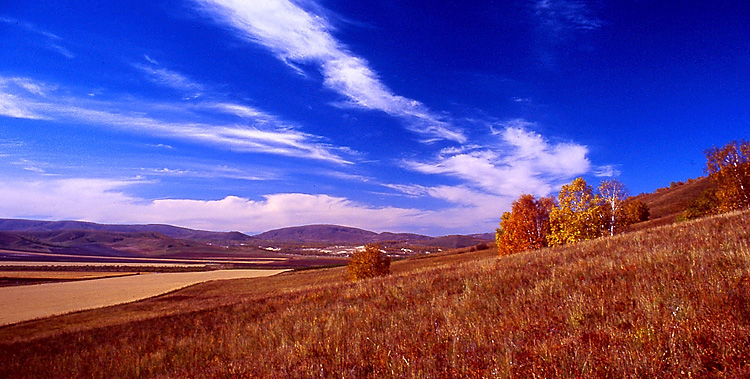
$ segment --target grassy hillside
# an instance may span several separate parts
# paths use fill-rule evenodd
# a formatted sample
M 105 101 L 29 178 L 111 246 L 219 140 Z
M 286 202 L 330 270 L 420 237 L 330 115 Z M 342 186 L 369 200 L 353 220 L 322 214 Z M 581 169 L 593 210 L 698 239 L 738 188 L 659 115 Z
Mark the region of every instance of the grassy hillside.
M 342 268 L 305 271 L 259 280 L 208 283 L 144 302 L 0 329 L 0 377 L 147 376 L 192 377 L 535 377 L 747 377 L 750 373 L 750 213 L 735 213 L 560 247 L 496 258 L 492 250 L 396 262 L 392 276 L 355 283 L 344 282 Z M 102 315 L 132 315 L 106 322 Z M 88 322 L 75 318 L 93 316 Z M 44 332 L 57 327 L 61 332 Z
M 714 185 L 708 177 L 703 177 L 696 179 L 690 179 L 686 182 L 674 183 L 668 187 L 657 189 L 655 192 L 647 194 L 641 194 L 635 197 L 648 205 L 650 213 L 650 219 L 646 222 L 633 225 L 632 229 L 640 230 L 652 227 L 670 224 L 676 221 L 678 217 L 687 209 L 689 202 L 701 196 L 704 191 L 710 188 Z

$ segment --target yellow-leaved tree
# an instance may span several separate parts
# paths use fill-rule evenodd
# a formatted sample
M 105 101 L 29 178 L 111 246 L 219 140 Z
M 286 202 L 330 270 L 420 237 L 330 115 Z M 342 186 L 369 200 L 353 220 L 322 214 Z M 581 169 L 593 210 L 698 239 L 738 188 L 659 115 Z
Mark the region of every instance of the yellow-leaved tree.
M 501 217 L 500 228 L 496 230 L 496 241 L 500 256 L 528 250 L 538 249 L 547 246 L 547 236 L 549 232 L 549 215 L 554 203 L 554 198 L 546 197 L 536 200 L 533 195 L 523 194 L 512 205 L 511 212 L 504 212 Z
M 550 232 L 547 237 L 548 245 L 553 246 L 573 243 L 583 240 L 596 238 L 602 235 L 605 216 L 605 211 L 602 200 L 586 182 L 583 178 L 579 177 L 569 184 L 562 186 L 558 196 L 558 204 L 550 211 Z

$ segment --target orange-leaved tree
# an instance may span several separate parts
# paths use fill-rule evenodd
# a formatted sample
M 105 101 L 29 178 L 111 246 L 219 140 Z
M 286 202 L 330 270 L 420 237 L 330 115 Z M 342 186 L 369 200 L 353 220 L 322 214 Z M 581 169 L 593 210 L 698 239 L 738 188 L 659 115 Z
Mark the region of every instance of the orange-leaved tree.
M 569 184 L 562 186 L 558 196 L 558 205 L 550 211 L 550 233 L 547 237 L 548 245 L 553 246 L 567 244 L 598 237 L 602 235 L 605 215 L 601 197 L 594 193 L 593 189 L 583 178 L 579 177 Z
M 546 238 L 549 233 L 549 217 L 550 211 L 554 205 L 554 199 L 550 197 L 544 197 L 536 200 L 533 195 L 523 194 L 512 205 L 511 212 L 504 212 L 501 218 L 500 227 L 496 231 L 496 241 L 500 256 L 528 250 L 538 249 L 547 246 Z
M 381 249 L 380 245 L 376 244 L 367 244 L 364 250 L 356 252 L 351 255 L 347 265 L 347 269 L 350 279 L 353 281 L 370 278 L 378 276 L 384 276 L 390 274 L 390 267 L 391 259 Z
M 719 208 L 724 211 L 746 208 L 750 208 L 750 142 L 742 140 L 740 141 L 733 141 L 720 148 L 715 147 L 705 151 L 707 159 L 707 172 L 716 185 L 715 196 L 719 203 Z

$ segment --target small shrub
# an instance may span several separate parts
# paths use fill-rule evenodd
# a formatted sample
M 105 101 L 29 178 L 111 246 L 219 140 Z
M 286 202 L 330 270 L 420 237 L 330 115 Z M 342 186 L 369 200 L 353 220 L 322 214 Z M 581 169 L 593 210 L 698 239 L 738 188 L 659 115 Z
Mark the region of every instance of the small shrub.
M 350 279 L 354 281 L 380 276 L 384 276 L 390 274 L 390 267 L 391 259 L 383 252 L 378 244 L 370 244 L 366 246 L 364 251 L 360 251 L 352 254 L 347 265 L 347 269 Z

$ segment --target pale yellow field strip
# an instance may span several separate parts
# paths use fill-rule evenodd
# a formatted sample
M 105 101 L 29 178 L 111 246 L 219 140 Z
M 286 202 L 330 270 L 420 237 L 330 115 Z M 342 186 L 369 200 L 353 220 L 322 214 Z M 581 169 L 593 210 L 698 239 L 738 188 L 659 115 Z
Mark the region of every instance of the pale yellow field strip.
M 101 267 L 113 266 L 120 267 L 162 267 L 166 268 L 173 267 L 202 267 L 215 262 L 187 263 L 152 263 L 146 262 L 142 263 L 130 262 L 70 262 L 37 262 L 15 261 L 0 261 L 0 270 L 5 266 L 24 266 L 32 268 L 35 267 L 56 266 L 63 267 L 86 267 L 84 266 Z M 230 263 L 245 264 L 263 264 L 280 263 L 274 260 L 259 259 L 257 260 L 243 260 L 233 261 Z
M 15 261 L 0 261 L 0 270 L 4 266 L 22 266 L 31 268 L 38 267 L 47 267 L 51 266 L 66 267 L 84 267 L 88 266 L 95 267 L 105 267 L 109 266 L 124 267 L 162 267 L 166 268 L 173 267 L 202 267 L 206 265 L 205 263 L 186 264 L 170 263 L 143 263 L 121 262 L 112 262 L 108 263 L 102 262 L 37 262 Z
M 32 279 L 59 279 L 70 280 L 93 279 L 112 277 L 124 276 L 137 274 L 137 272 L 97 272 L 75 271 L 0 271 L 0 277 L 5 278 Z
M 76 255 L 70 254 L 59 254 L 35 252 L 25 252 L 4 250 L 0 250 L 0 254 L 4 253 L 13 256 L 23 255 L 27 256 L 46 257 L 64 257 L 86 259 L 96 258 L 103 259 L 120 262 L 130 262 L 137 263 L 142 261 L 169 264 L 193 264 L 197 264 L 220 263 L 272 263 L 278 261 L 285 261 L 289 259 L 285 258 L 279 258 L 267 257 L 255 259 L 253 258 L 239 258 L 235 259 L 230 257 L 221 257 L 206 259 L 184 259 L 162 258 L 115 257 L 105 256 Z M 5 261 L 0 261 L 1 264 Z
M 214 280 L 249 278 L 275 275 L 287 270 L 219 270 L 204 272 L 147 274 L 122 277 L 59 283 L 54 283 L 0 288 L 0 325 L 4 325 L 82 310 L 91 309 L 135 301 L 155 296 L 198 283 Z

